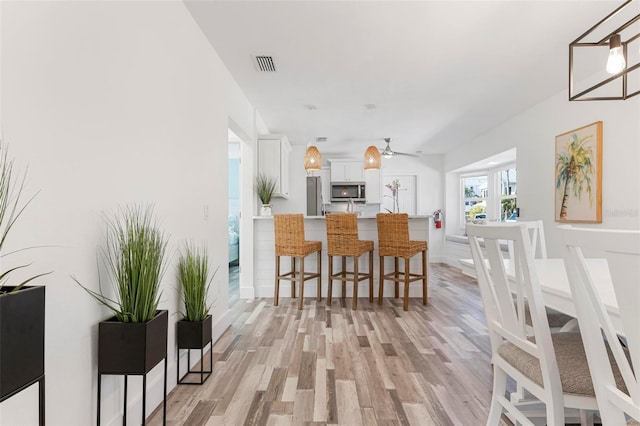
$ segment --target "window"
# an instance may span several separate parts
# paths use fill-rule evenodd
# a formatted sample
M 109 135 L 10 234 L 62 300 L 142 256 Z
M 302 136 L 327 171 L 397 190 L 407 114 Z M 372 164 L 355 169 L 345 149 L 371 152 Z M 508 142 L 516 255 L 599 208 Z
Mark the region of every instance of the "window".
M 515 165 L 509 164 L 497 168 L 479 171 L 472 175 L 465 175 L 461 176 L 462 195 L 464 208 L 464 222 L 476 220 L 505 221 L 516 221 L 517 193 L 517 175 Z
M 516 170 L 514 166 L 513 168 L 504 169 L 499 171 L 498 174 L 500 181 L 500 221 L 510 221 L 516 219 L 516 187 L 517 189 L 516 180 Z
M 462 183 L 464 190 L 464 211 L 465 221 L 469 221 L 474 220 L 476 215 L 484 214 L 486 210 L 487 197 L 488 191 L 488 177 L 485 175 L 481 176 L 462 177 Z

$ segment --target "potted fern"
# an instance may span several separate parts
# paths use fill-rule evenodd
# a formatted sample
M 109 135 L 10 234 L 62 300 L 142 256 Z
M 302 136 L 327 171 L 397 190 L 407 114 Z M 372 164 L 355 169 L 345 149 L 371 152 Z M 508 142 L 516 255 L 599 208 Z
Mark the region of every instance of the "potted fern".
M 99 323 L 98 354 L 98 426 L 100 422 L 101 375 L 106 374 L 125 375 L 125 390 L 127 385 L 127 375 L 143 375 L 142 423 L 144 424 L 146 407 L 146 374 L 161 361 L 164 360 L 164 387 L 166 396 L 167 343 L 168 315 L 167 310 L 157 310 L 161 294 L 160 283 L 166 268 L 165 259 L 168 239 L 155 221 L 152 207 L 133 206 L 122 208 L 112 217 L 106 217 L 106 247 L 100 251 L 104 266 L 112 282 L 115 292 L 115 298 L 108 297 L 103 293 L 100 281 L 98 291 L 91 290 L 72 277 L 80 286 L 98 302 L 108 308 L 114 315 L 110 318 Z M 166 398 L 163 399 L 163 420 L 166 419 Z M 126 401 L 124 407 L 124 418 L 126 419 Z
M 270 202 L 276 187 L 277 183 L 277 178 L 260 173 L 256 176 L 255 189 L 257 194 L 260 199 L 262 206 L 260 212 L 260 216 L 271 216 L 272 212 Z
M 187 349 L 187 372 L 180 378 L 180 356 L 178 356 L 177 379 L 178 384 L 203 384 L 208 378 L 212 372 L 213 356 L 210 357 L 209 370 L 205 371 L 203 363 L 204 359 L 204 349 L 207 345 L 212 343 L 212 318 L 209 312 L 211 306 L 208 301 L 209 290 L 217 269 L 210 274 L 207 248 L 203 245 L 199 247 L 192 243 L 186 243 L 180 255 L 177 276 L 180 286 L 184 310 L 184 318 L 177 323 L 177 340 L 178 350 Z M 191 364 L 190 355 L 192 349 L 200 349 L 200 371 L 191 371 Z M 189 373 L 195 373 L 200 375 L 200 382 L 184 381 Z
M 45 287 L 26 285 L 34 280 L 49 273 L 43 273 L 19 279 L 16 284 L 10 283 L 14 273 L 30 266 L 26 264 L 0 271 L 0 402 L 10 397 L 34 383 L 39 382 L 40 389 L 39 410 L 40 423 L 44 423 L 44 356 L 45 334 Z M 35 196 L 35 195 L 24 202 L 23 195 L 26 173 L 15 174 L 13 159 L 9 158 L 7 149 L 0 138 L 0 256 L 5 256 L 3 249 L 9 234 L 16 222 Z

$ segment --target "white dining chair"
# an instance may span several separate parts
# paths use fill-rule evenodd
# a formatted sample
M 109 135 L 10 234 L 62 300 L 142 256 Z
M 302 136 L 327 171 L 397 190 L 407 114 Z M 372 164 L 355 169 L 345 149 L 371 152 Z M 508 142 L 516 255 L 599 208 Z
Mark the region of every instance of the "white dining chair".
M 511 226 L 495 225 L 466 225 L 491 341 L 494 375 L 492 399 L 487 425 L 498 425 L 503 412 L 508 413 L 515 422 L 526 425 L 534 425 L 523 407 L 529 408 L 531 404 L 517 404 L 505 397 L 507 377 L 511 377 L 531 395 L 544 404 L 545 424 L 552 426 L 565 425 L 565 408 L 581 409 L 581 424 L 591 424 L 592 416 L 587 416 L 587 410 L 597 410 L 597 405 L 579 332 L 567 332 L 551 333 L 549 327 L 537 273 L 529 234 L 525 224 Z M 513 246 L 513 261 L 519 271 L 514 278 L 509 278 L 500 244 L 503 241 L 511 242 Z M 533 336 L 527 331 L 523 306 L 526 297 L 531 315 Z M 486 256 L 480 249 L 480 240 L 484 241 Z M 515 294 L 516 303 L 512 302 Z
M 574 228 L 564 225 L 561 230 L 567 248 L 565 261 L 572 294 L 575 301 L 579 324 L 592 376 L 603 425 L 626 425 L 628 420 L 625 414 L 640 422 L 640 382 L 638 374 L 640 370 L 640 231 Z M 603 303 L 597 286 L 610 277 L 619 311 L 619 321 L 614 321 Z M 590 254 L 607 259 L 609 277 L 595 276 L 587 265 L 583 250 L 588 250 Z M 610 357 L 615 359 L 616 368 L 611 368 Z M 617 335 L 623 335 L 626 349 Z

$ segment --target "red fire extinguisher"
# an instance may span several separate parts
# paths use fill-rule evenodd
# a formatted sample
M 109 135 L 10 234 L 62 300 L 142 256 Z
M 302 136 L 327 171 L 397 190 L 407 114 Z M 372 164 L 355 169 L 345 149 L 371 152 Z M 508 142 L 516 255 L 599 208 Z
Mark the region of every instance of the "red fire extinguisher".
M 438 229 L 442 228 L 443 217 L 443 213 L 441 209 L 437 209 L 433 214 L 435 227 Z

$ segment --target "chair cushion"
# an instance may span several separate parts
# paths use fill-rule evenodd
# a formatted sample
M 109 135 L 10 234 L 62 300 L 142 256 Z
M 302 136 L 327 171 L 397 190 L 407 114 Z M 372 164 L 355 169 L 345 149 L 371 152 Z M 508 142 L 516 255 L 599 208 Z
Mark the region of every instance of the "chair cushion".
M 587 396 L 595 396 L 595 393 L 580 332 L 561 332 L 551 334 L 557 361 L 563 392 Z M 542 375 L 539 360 L 509 342 L 505 342 L 498 348 L 497 353 L 515 368 L 537 384 L 543 386 Z M 607 345 L 608 354 L 613 366 L 614 375 L 618 388 L 625 392 L 627 390 L 619 370 L 613 359 L 613 356 Z M 532 337 L 530 341 L 536 341 Z
M 547 307 L 546 311 L 548 323 L 550 328 L 562 328 L 568 321 L 575 319 L 570 316 Z M 532 322 L 530 310 L 528 303 L 525 302 L 525 324 L 532 327 Z

